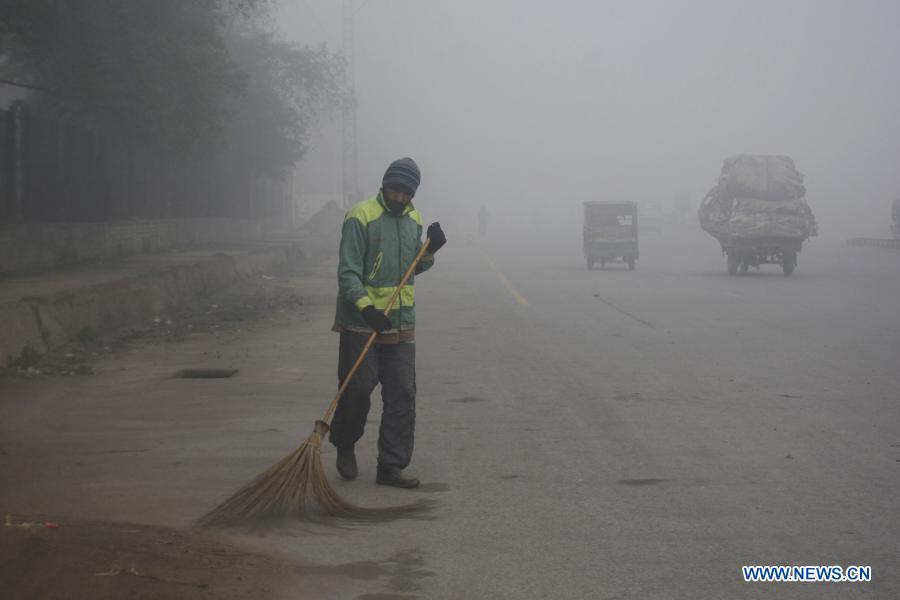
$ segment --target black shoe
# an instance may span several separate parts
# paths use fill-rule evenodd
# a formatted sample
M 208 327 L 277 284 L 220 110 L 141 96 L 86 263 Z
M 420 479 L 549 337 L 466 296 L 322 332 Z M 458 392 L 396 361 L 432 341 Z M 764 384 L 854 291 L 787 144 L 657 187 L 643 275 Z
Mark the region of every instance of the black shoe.
M 337 453 L 336 468 L 341 477 L 346 480 L 352 480 L 356 478 L 358 474 L 358 469 L 353 445 L 349 447 L 342 449 L 338 449 Z
M 417 478 L 404 476 L 401 469 L 393 468 L 378 468 L 376 479 L 376 484 L 381 485 L 385 485 L 407 489 L 418 487 L 420 483 Z

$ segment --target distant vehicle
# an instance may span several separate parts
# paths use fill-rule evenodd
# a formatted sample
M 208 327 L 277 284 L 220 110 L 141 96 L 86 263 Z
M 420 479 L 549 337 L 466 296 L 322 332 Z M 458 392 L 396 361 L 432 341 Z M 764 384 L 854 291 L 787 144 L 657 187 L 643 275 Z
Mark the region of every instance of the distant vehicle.
M 610 202 L 590 201 L 584 203 L 584 226 L 583 230 L 584 252 L 587 268 L 591 269 L 595 263 L 599 261 L 602 269 L 610 261 L 621 260 L 627 263 L 629 269 L 633 271 L 638 255 L 638 230 L 637 205 L 633 202 Z
M 797 171 L 792 160 L 785 156 L 759 155 L 737 155 L 725 159 L 720 178 L 701 203 L 698 214 L 701 227 L 717 239 L 727 259 L 727 274 L 746 273 L 750 267 L 758 268 L 765 264 L 780 264 L 785 276 L 792 275 L 797 265 L 797 256 L 805 239 L 818 234 L 818 228 L 813 214 L 806 200 L 802 174 Z
M 662 226 L 664 219 L 664 214 L 661 206 L 659 202 L 652 201 L 639 204 L 640 219 L 641 225 L 641 233 L 648 233 L 652 232 L 658 234 L 662 234 Z

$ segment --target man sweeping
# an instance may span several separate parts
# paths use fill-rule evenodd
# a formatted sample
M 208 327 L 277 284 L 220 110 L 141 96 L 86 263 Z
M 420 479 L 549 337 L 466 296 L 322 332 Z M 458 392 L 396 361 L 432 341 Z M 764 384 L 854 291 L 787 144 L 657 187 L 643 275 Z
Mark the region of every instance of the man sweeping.
M 373 390 L 380 382 L 383 406 L 378 442 L 377 484 L 405 488 L 418 487 L 419 480 L 402 473 L 411 461 L 414 443 L 416 382 L 415 377 L 415 317 L 414 276 L 408 280 L 389 314 L 384 314 L 390 297 L 422 246 L 422 219 L 412 202 L 421 180 L 420 169 L 410 157 L 392 162 L 384 174 L 381 189 L 377 195 L 353 206 L 346 214 L 342 231 L 338 272 L 339 287 L 334 330 L 340 333 L 338 369 L 339 382 L 343 381 L 360 354 L 373 330 L 378 333 L 373 348 L 365 357 L 338 404 L 331 424 L 329 440 L 337 449 L 337 471 L 346 480 L 357 478 L 358 470 L 354 447 L 363 434 Z M 435 222 L 428 227 L 429 248 L 413 272 L 420 273 L 434 265 L 434 255 L 447 241 L 439 223 Z

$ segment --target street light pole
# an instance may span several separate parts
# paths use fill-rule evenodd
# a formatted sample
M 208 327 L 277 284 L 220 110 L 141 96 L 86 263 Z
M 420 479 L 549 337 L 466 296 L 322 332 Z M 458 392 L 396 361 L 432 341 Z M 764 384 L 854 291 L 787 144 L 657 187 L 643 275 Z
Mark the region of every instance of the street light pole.
M 346 68 L 344 76 L 344 87 L 349 93 L 349 100 L 345 104 L 342 113 L 342 200 L 347 209 L 359 200 L 357 139 L 356 122 L 355 71 L 354 22 L 353 0 L 343 0 L 342 50 L 346 61 Z

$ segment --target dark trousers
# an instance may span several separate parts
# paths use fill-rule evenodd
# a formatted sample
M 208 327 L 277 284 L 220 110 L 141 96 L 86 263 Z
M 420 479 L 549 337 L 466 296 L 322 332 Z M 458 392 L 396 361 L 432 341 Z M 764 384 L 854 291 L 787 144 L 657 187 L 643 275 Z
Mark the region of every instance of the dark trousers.
M 329 441 L 338 448 L 345 448 L 353 445 L 362 437 L 371 403 L 370 396 L 377 384 L 381 382 L 383 407 L 378 443 L 378 464 L 380 468 L 394 467 L 402 469 L 410 464 L 414 443 L 416 382 L 415 384 L 415 344 L 411 342 L 392 344 L 374 344 L 365 358 L 339 401 L 331 423 Z M 344 380 L 366 343 L 368 335 L 341 331 L 340 336 L 338 371 L 339 384 Z

